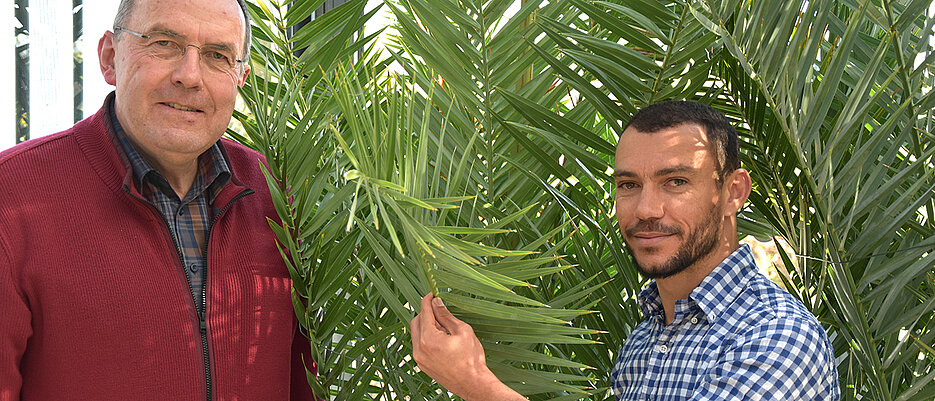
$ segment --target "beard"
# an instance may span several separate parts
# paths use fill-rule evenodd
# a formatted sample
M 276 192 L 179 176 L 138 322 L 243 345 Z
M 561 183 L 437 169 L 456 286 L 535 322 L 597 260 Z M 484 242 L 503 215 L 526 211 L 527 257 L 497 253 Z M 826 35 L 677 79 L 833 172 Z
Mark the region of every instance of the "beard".
M 683 241 L 676 254 L 672 256 L 657 266 L 646 266 L 642 265 L 631 249 L 630 253 L 636 267 L 643 276 L 654 279 L 666 278 L 678 274 L 709 254 L 715 249 L 720 232 L 719 214 L 717 212 L 720 208 L 720 202 L 705 213 L 708 217 L 689 234 Z M 676 226 L 665 225 L 656 220 L 641 220 L 638 224 L 626 230 L 626 237 L 642 232 L 648 231 L 665 233 L 683 237 L 684 232 Z M 654 253 L 659 250 L 651 247 L 645 250 L 649 253 Z M 625 237 L 624 241 L 629 246 Z

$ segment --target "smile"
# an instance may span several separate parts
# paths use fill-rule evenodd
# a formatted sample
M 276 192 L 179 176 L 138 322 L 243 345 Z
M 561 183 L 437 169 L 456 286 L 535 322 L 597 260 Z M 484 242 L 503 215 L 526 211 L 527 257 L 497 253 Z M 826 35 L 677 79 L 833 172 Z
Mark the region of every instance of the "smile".
M 675 234 L 663 233 L 654 233 L 646 232 L 644 233 L 638 233 L 632 236 L 633 240 L 637 245 L 647 247 L 656 245 L 662 242 L 671 237 L 675 236 Z
M 201 110 L 194 108 L 182 105 L 175 103 L 161 103 L 177 110 L 192 112 L 200 112 Z

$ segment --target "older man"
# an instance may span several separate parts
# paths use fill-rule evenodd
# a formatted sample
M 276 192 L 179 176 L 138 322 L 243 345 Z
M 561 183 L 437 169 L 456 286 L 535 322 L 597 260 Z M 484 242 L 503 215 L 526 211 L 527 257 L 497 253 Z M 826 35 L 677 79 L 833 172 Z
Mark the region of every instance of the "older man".
M 290 299 L 290 282 L 265 219 L 276 217 L 258 162 L 261 155 L 221 138 L 231 118 L 238 89 L 248 76 L 249 20 L 243 0 L 122 0 L 112 32 L 106 32 L 99 42 L 100 67 L 106 81 L 116 87 L 98 113 L 63 132 L 19 145 L 0 154 L 0 340 L 0 400 L 278 400 L 310 398 L 300 351 L 309 348 L 298 333 Z
M 836 400 L 840 395 L 833 352 L 824 330 L 803 304 L 758 272 L 749 248 L 738 244 L 736 216 L 752 190 L 749 174 L 740 167 L 737 133 L 722 114 L 707 106 L 692 102 L 669 101 L 652 105 L 636 113 L 619 139 L 615 157 L 616 214 L 623 237 L 640 273 L 655 280 L 638 296 L 645 319 L 626 339 L 611 375 L 613 390 L 618 400 Z M 411 323 L 415 360 L 425 372 L 465 400 L 520 400 L 524 399 L 497 380 L 485 366 L 482 348 L 468 325 L 454 318 L 437 298 L 424 297 L 421 312 Z

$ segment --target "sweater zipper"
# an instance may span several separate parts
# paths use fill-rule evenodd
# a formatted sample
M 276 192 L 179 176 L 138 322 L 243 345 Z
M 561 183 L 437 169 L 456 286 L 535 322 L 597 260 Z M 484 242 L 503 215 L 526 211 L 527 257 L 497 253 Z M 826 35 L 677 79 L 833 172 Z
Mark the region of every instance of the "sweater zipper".
M 203 353 L 205 373 L 206 391 L 206 397 L 207 401 L 212 401 L 212 386 L 210 362 L 207 333 L 207 286 L 208 274 L 206 273 L 202 291 L 203 309 L 199 311 L 195 302 L 195 295 L 191 280 L 183 270 L 183 274 L 188 285 L 198 320 Z M 160 217 L 169 233 L 177 252 L 177 256 L 184 270 L 184 258 L 181 250 L 178 244 L 178 240 L 169 223 L 152 202 L 132 194 L 126 186 L 122 188 L 128 195 L 152 207 Z M 207 246 L 210 235 L 211 229 L 220 216 L 237 200 L 255 192 L 249 189 L 242 192 L 228 203 L 211 221 L 205 243 L 205 248 L 203 251 L 206 271 L 207 271 Z
M 208 384 L 207 389 L 207 401 L 212 401 L 209 351 L 208 346 L 206 315 L 208 305 L 207 298 L 209 274 L 208 257 L 208 248 L 209 242 L 214 225 L 219 219 L 230 207 L 233 203 L 242 198 L 255 192 L 250 189 L 246 189 L 229 201 L 214 217 L 210 222 L 208 226 L 208 230 L 205 237 L 203 253 L 203 260 L 205 268 L 202 296 L 202 300 L 203 310 L 199 317 L 203 349 L 204 362 L 206 378 Z

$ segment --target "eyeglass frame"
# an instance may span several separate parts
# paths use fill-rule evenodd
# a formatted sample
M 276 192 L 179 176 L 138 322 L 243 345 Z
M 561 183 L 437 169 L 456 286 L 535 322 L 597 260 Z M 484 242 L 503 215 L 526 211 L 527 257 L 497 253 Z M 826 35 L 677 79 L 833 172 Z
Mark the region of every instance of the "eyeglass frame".
M 113 28 L 114 31 L 122 31 L 146 40 L 153 38 L 151 35 L 141 33 L 130 30 L 123 27 L 115 25 Z M 184 50 L 180 54 L 179 59 L 183 58 L 187 51 L 188 47 L 194 47 L 200 51 L 198 53 L 199 61 L 202 57 L 201 53 L 202 47 L 194 44 L 189 43 L 184 46 Z M 240 69 L 244 65 L 245 61 L 244 59 L 238 59 L 234 58 L 234 67 L 235 69 L 241 66 Z

